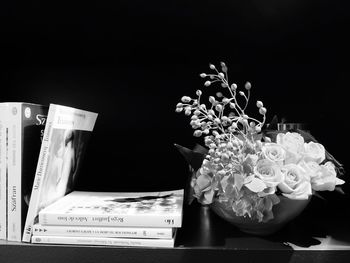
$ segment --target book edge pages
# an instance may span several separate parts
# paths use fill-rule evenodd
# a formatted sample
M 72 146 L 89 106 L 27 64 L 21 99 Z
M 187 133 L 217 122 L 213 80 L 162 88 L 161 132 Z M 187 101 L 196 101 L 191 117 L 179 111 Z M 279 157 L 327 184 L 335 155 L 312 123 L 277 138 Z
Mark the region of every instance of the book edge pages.
M 32 239 L 32 243 L 49 244 L 54 244 L 77 245 L 90 245 L 97 246 L 95 245 L 104 246 L 110 246 L 133 247 L 156 247 L 173 248 L 175 243 L 174 238 L 170 239 L 150 239 L 128 238 L 110 238 L 88 237 L 78 237 L 56 236 L 47 236 L 33 235 Z

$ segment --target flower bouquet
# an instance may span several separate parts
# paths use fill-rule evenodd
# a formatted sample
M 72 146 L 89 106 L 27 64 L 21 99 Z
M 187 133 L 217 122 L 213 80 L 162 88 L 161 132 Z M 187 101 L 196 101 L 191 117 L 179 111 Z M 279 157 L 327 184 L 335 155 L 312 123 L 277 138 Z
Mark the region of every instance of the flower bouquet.
M 336 176 L 343 175 L 342 165 L 309 133 L 300 129 L 279 131 L 274 127 L 278 123 L 265 124 L 267 110 L 261 101 L 256 101 L 257 117 L 251 117 L 246 112 L 250 97 L 251 85 L 248 81 L 240 92 L 236 84 L 229 84 L 226 64 L 221 62 L 221 70 L 217 69 L 214 65 L 210 64 L 211 74 L 203 73 L 199 75 L 206 80 L 204 86 L 209 87 L 216 83 L 220 85 L 224 91 L 208 97 L 209 107 L 204 103 L 201 89 L 196 91 L 197 98 L 183 96 L 176 107 L 176 112 L 184 112 L 186 116 L 191 116 L 190 124 L 194 130 L 194 136 L 199 137 L 204 136 L 205 147 L 199 146 L 192 150 L 182 146 L 176 145 L 189 163 L 192 170 L 191 176 L 189 197 L 191 202 L 195 197 L 199 203 L 210 206 L 214 212 L 223 218 L 239 227 L 244 232 L 262 235 L 273 233 L 299 214 L 307 205 L 312 195 L 320 191 L 332 191 L 345 182 Z

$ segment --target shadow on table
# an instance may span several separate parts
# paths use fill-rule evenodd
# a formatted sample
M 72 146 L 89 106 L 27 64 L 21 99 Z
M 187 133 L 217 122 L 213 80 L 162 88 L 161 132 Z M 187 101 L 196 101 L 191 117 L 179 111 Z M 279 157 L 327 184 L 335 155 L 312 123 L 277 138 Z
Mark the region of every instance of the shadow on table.
M 310 204 L 303 212 L 303 213 L 279 231 L 269 236 L 260 237 L 254 236 L 240 232 L 235 226 L 225 221 L 212 212 L 208 206 L 202 206 L 196 203 L 186 207 L 184 214 L 184 223 L 178 234 L 176 243 L 178 246 L 203 247 L 213 247 L 227 249 L 248 250 L 293 250 L 290 243 L 302 249 L 307 249 L 321 244 L 321 240 L 331 236 L 333 240 L 338 240 L 350 246 L 350 234 L 347 225 L 350 218 L 347 214 L 325 200 L 314 199 Z

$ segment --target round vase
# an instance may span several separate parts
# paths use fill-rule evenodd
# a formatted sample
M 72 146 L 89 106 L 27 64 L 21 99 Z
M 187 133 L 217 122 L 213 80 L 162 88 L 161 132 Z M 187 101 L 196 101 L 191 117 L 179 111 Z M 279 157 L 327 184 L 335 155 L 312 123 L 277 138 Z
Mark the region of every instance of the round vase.
M 210 205 L 211 210 L 219 216 L 225 220 L 231 223 L 237 227 L 243 232 L 250 234 L 262 236 L 272 234 L 282 228 L 286 224 L 292 220 L 300 214 L 305 208 L 311 200 L 311 196 L 306 200 L 293 200 L 283 196 L 279 196 L 280 200 L 278 204 L 274 205 L 272 209 L 274 218 L 266 222 L 258 222 L 257 220 L 253 220 L 248 217 L 236 216 L 235 212 L 230 208 L 226 208 L 228 207 L 216 200 Z

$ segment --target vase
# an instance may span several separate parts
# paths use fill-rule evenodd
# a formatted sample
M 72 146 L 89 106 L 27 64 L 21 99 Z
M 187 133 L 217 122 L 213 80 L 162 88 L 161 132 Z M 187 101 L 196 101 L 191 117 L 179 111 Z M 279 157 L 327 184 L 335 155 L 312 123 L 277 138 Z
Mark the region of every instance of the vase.
M 236 226 L 241 231 L 245 233 L 261 236 L 264 236 L 272 234 L 279 230 L 289 222 L 299 215 L 307 206 L 311 200 L 311 196 L 306 200 L 294 200 L 283 196 L 279 196 L 280 200 L 278 204 L 274 205 L 272 209 L 274 218 L 266 222 L 259 222 L 248 217 L 236 216 L 235 212 L 224 204 L 216 200 L 210 205 L 211 210 L 219 216 L 225 220 Z

